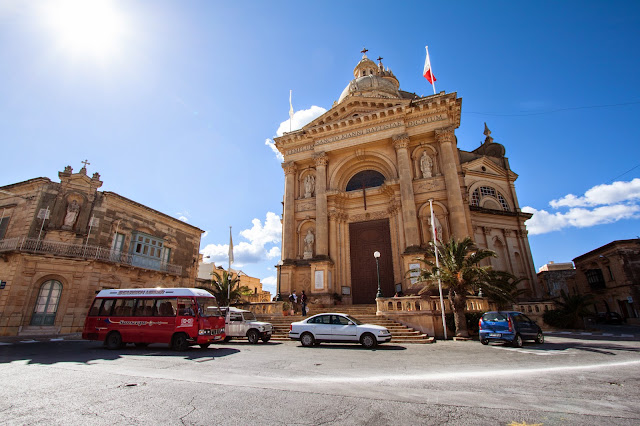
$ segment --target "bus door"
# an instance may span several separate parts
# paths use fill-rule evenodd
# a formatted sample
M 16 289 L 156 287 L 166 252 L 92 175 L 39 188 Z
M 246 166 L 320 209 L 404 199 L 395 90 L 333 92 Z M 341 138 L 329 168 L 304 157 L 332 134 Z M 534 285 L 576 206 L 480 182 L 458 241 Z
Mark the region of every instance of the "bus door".
M 155 342 L 170 343 L 176 326 L 177 300 L 176 298 L 157 298 L 155 306 L 155 317 L 153 318 L 154 324 L 151 328 L 154 329 L 156 338 Z
M 197 319 L 196 318 L 197 307 L 195 302 L 196 301 L 190 298 L 177 298 L 177 316 L 175 326 L 175 332 L 184 331 L 191 337 L 198 337 Z

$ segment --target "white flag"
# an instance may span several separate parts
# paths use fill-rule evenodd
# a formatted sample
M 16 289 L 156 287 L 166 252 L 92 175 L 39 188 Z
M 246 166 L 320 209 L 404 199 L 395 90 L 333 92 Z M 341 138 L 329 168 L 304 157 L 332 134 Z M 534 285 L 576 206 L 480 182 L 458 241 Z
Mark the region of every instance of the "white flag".
M 230 265 L 234 262 L 233 251 L 233 245 L 231 231 L 231 226 L 230 228 L 230 235 L 229 254 L 229 265 Z
M 292 120 L 294 115 L 294 110 L 292 104 L 292 90 L 290 90 L 290 111 L 289 109 L 290 120 Z

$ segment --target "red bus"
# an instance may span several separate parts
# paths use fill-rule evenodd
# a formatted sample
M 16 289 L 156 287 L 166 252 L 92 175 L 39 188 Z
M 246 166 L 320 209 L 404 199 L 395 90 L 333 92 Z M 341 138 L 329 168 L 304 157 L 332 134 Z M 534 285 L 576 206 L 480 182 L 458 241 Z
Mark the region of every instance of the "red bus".
M 206 348 L 213 342 L 224 340 L 225 321 L 214 296 L 205 290 L 193 288 L 139 288 L 137 289 L 110 289 L 99 291 L 86 317 L 82 339 L 103 341 L 107 349 L 118 349 L 130 342 L 142 347 L 152 343 L 166 343 L 176 350 L 182 351 L 197 343 L 202 348 Z

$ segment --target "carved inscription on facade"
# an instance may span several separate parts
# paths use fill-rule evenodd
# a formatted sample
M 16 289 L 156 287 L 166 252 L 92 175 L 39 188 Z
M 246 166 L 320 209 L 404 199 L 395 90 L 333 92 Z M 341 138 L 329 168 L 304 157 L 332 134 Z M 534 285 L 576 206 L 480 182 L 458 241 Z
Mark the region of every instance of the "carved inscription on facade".
M 355 131 L 323 139 L 316 141 L 315 146 L 320 145 L 350 138 L 355 137 L 361 136 L 376 132 L 395 128 L 404 126 L 404 122 L 394 122 L 390 123 L 387 123 L 377 126 L 370 128 Z
M 430 123 L 439 121 L 443 121 L 447 119 L 447 115 L 445 114 L 439 114 L 433 116 L 422 118 L 424 119 L 415 120 L 407 122 L 406 127 L 411 127 Z
M 312 144 L 308 144 L 310 145 L 306 145 L 290 149 L 286 151 L 286 155 L 289 155 L 297 153 L 306 151 L 313 150 L 314 145 Z

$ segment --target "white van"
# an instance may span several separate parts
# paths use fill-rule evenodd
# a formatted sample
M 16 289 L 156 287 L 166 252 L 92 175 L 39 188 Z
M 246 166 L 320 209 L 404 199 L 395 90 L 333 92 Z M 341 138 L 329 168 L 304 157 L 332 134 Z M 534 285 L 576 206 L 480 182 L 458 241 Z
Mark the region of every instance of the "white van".
M 271 337 L 273 328 L 271 323 L 257 321 L 253 312 L 232 307 L 223 307 L 221 310 L 225 317 L 225 332 L 226 336 L 224 341 L 227 342 L 233 338 L 248 338 L 249 343 L 256 344 L 260 339 L 264 342 L 268 342 Z

